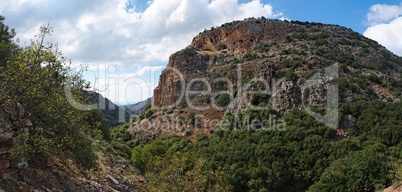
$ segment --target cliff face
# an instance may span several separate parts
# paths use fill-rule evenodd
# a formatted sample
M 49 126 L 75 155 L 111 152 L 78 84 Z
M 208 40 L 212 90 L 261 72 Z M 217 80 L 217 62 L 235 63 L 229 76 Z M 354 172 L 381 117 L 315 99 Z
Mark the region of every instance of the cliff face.
M 334 101 L 334 95 L 339 95 L 339 103 L 346 103 L 361 99 L 371 100 L 376 99 L 386 102 L 399 102 L 401 97 L 401 86 L 402 58 L 395 55 L 376 42 L 342 26 L 303 22 L 291 22 L 258 18 L 224 24 L 220 27 L 205 31 L 196 36 L 188 47 L 172 55 L 166 68 L 160 76 L 159 84 L 154 91 L 153 100 L 154 106 L 164 106 L 169 108 L 158 112 L 153 116 L 163 120 L 166 114 L 178 114 L 178 116 L 194 111 L 201 120 L 220 119 L 226 112 L 235 114 L 251 107 L 263 106 L 272 108 L 282 114 L 286 114 L 293 108 L 303 109 L 308 108 L 320 109 L 329 107 Z M 262 95 L 251 91 L 265 91 Z M 341 125 L 351 124 L 351 122 L 345 122 Z M 222 93 L 230 96 L 221 97 Z M 339 87 L 334 92 L 334 87 Z
M 153 104 L 166 106 L 181 102 L 180 96 L 189 91 L 200 90 L 207 90 L 209 84 L 212 89 L 212 93 L 222 90 L 227 90 L 228 86 L 226 82 L 213 82 L 218 78 L 227 78 L 235 89 L 244 88 L 241 84 L 255 78 L 261 78 L 272 84 L 272 79 L 278 80 L 283 78 L 281 82 L 274 87 L 278 90 L 270 98 L 270 104 L 279 111 L 285 112 L 294 107 L 300 107 L 301 87 L 305 88 L 306 82 L 313 74 L 335 63 L 340 63 L 339 77 L 348 85 L 353 86 L 353 91 L 341 86 L 342 101 L 352 101 L 357 94 L 368 96 L 374 92 L 376 97 L 385 101 L 399 101 L 398 91 L 391 91 L 385 87 L 386 83 L 395 85 L 399 82 L 402 63 L 401 58 L 393 54 L 375 42 L 349 29 L 340 26 L 311 23 L 292 22 L 262 19 L 250 19 L 225 24 L 218 28 L 205 31 L 194 38 L 191 45 L 171 56 L 166 69 L 162 72 L 158 86 L 154 91 Z M 320 85 L 311 85 L 305 103 L 312 106 L 321 106 L 325 104 L 325 94 L 329 87 L 327 82 Z M 188 83 L 195 78 L 205 78 L 206 83 Z M 247 107 L 251 98 L 243 98 L 240 108 Z M 243 109 L 232 106 L 226 109 L 233 112 Z M 237 94 L 233 101 L 239 100 L 244 94 Z M 256 84 L 257 88 L 264 88 Z
M 214 30 L 208 31 L 201 34 L 195 37 L 192 42 L 190 46 L 196 49 L 210 52 L 221 51 L 225 53 L 234 53 L 238 54 L 250 52 L 259 46 L 266 46 L 282 38 L 287 34 L 293 30 L 295 26 L 290 24 L 279 21 L 265 20 L 259 20 L 251 21 L 252 20 L 244 22 L 226 24 L 221 27 Z

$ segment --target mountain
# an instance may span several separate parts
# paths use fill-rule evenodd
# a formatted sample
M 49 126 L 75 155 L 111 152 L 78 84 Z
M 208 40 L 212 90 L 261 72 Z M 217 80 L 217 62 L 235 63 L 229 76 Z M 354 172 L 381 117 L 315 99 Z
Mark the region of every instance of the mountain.
M 103 115 L 104 117 L 104 121 L 106 126 L 110 127 L 114 127 L 129 121 L 129 114 L 125 107 L 121 107 L 115 104 L 110 100 L 109 99 L 104 97 L 100 94 L 96 92 L 86 91 L 88 92 L 85 92 L 89 97 L 92 103 L 96 104 Z
M 160 76 L 159 84 L 154 91 L 153 102 L 155 106 L 163 106 L 171 109 L 157 111 L 154 116 L 164 120 L 171 114 L 179 114 L 178 109 L 184 117 L 193 112 L 201 121 L 220 120 L 226 114 L 230 113 L 235 114 L 259 105 L 272 108 L 281 114 L 286 114 L 295 108 L 301 109 L 310 108 L 318 110 L 327 107 L 327 93 L 334 84 L 339 86 L 339 102 L 349 103 L 362 98 L 370 100 L 381 100 L 385 102 L 399 102 L 401 98 L 401 80 L 402 58 L 394 54 L 376 42 L 361 35 L 347 28 L 339 26 L 305 22 L 272 20 L 261 18 L 251 18 L 243 21 L 237 21 L 225 24 L 219 27 L 204 31 L 194 38 L 189 46 L 171 55 L 167 66 Z M 325 68 L 330 69 L 330 65 L 337 67 L 336 76 L 329 79 L 325 76 Z M 257 90 L 270 90 L 262 95 L 248 93 Z M 202 124 L 201 128 L 209 129 L 213 126 Z M 182 128 L 178 128 L 175 132 L 180 132 Z M 208 93 L 199 93 L 204 90 Z M 192 107 L 189 107 L 189 100 Z
M 124 106 L 126 109 L 130 116 L 134 116 L 139 114 L 140 113 L 144 111 L 147 105 L 152 103 L 152 98 L 153 97 L 149 98 L 143 101 L 138 102 L 134 104 L 128 105 L 124 105 Z
M 402 59 L 372 40 L 341 26 L 307 22 L 270 20 L 263 18 L 253 18 L 242 21 L 236 21 L 199 33 L 189 46 L 171 56 L 152 98 L 153 107 L 147 105 L 151 99 L 129 106 L 133 114 L 141 111 L 133 121 L 120 124 L 122 119 L 128 120 L 127 106 L 119 107 L 98 93 L 82 91 L 82 81 L 77 81 L 73 96 L 79 101 L 88 98 L 101 110 L 82 111 L 65 100 L 65 90 L 59 85 L 70 75 L 58 75 L 39 63 L 36 72 L 20 68 L 16 77 L 13 70 L 3 73 L 7 80 L 8 92 L 0 98 L 8 100 L 8 96 L 17 100 L 0 105 L 0 176 L 0 191 L 278 191 L 372 191 L 402 189 L 402 104 L 401 99 L 402 83 Z M 9 67 L 23 67 L 27 56 L 33 60 L 44 55 L 29 51 L 22 57 L 13 57 L 9 63 L 23 63 Z M 27 85 L 28 90 L 24 95 L 14 91 Z M 103 125 L 101 112 L 109 126 L 121 125 L 108 129 Z M 31 81 L 37 79 L 30 76 L 40 74 L 44 81 Z M 10 86 L 16 79 L 20 86 Z M 52 49 L 44 47 L 44 52 Z
M 243 21 L 235 21 L 203 32 L 195 37 L 190 45 L 170 56 L 168 65 L 161 74 L 153 95 L 153 108 L 147 110 L 129 129 L 133 134 L 135 142 L 140 144 L 133 148 L 131 160 L 146 176 L 147 181 L 140 187 L 146 191 L 358 191 L 378 191 L 390 186 L 401 189 L 402 181 L 402 105 L 401 101 L 402 81 L 402 59 L 374 41 L 344 27 L 317 23 L 273 20 L 262 18 L 251 18 Z

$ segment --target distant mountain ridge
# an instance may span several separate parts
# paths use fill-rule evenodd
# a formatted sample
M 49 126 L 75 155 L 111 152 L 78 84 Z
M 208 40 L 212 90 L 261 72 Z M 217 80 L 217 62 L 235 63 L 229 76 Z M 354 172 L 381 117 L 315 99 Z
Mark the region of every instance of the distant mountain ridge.
M 147 105 L 152 103 L 152 97 L 149 98 L 143 101 L 138 102 L 134 104 L 126 105 L 121 106 L 121 107 L 125 107 L 127 112 L 130 116 L 134 116 L 137 115 L 145 110 L 145 108 Z
M 91 102 L 98 105 L 99 109 L 103 115 L 105 119 L 105 125 L 109 127 L 114 127 L 120 125 L 121 123 L 128 122 L 129 120 L 129 116 L 130 116 L 125 108 L 117 105 L 107 98 L 103 96 L 99 93 L 90 91 L 88 91 L 84 93 L 87 94 L 90 98 Z

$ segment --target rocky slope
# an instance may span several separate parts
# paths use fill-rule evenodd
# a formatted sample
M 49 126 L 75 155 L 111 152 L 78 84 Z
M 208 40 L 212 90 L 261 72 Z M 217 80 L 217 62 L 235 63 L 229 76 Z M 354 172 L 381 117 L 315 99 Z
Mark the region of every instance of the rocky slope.
M 327 96 L 332 85 L 339 85 L 339 102 L 351 102 L 357 99 L 379 99 L 383 101 L 399 102 L 401 97 L 401 80 L 402 58 L 395 55 L 376 42 L 361 35 L 347 28 L 339 26 L 305 22 L 292 22 L 266 19 L 262 18 L 252 18 L 241 21 L 237 21 L 204 31 L 194 38 L 189 46 L 173 54 L 169 59 L 169 63 L 160 76 L 159 84 L 154 91 L 153 100 L 154 106 L 163 106 L 151 118 L 142 120 L 133 125 L 133 129 L 142 131 L 152 127 L 160 132 L 162 128 L 157 126 L 151 127 L 157 122 L 171 122 L 184 118 L 191 113 L 196 113 L 196 117 L 202 122 L 221 119 L 225 113 L 237 113 L 253 106 L 261 105 L 262 98 L 264 107 L 271 107 L 282 114 L 286 114 L 293 108 L 323 108 L 328 107 Z M 325 68 L 331 66 L 339 67 L 334 77 L 325 75 Z M 186 122 L 172 127 L 173 132 L 181 132 L 188 126 Z M 268 90 L 264 96 L 248 93 L 259 90 Z M 219 98 L 225 92 L 230 95 L 220 99 L 229 101 L 219 105 Z M 209 129 L 214 125 L 202 123 L 198 127 Z

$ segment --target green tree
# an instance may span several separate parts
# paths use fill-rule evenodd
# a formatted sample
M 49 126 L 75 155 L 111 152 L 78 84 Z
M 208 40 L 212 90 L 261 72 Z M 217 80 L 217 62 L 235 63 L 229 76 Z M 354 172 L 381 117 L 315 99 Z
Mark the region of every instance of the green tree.
M 223 180 L 223 175 L 219 170 L 215 171 L 205 169 L 206 159 L 197 159 L 194 164 L 190 163 L 186 157 L 173 156 L 168 158 L 152 158 L 146 175 L 147 182 L 142 186 L 144 191 L 186 191 L 190 192 L 197 191 L 231 191 L 231 187 L 226 184 Z
M 11 29 L 6 25 L 4 23 L 5 18 L 4 17 L 0 15 L 0 67 L 4 67 L 6 66 L 6 62 L 11 56 L 17 52 L 18 48 L 18 47 L 14 41 L 15 40 L 13 40 L 16 34 L 15 30 L 13 29 Z
M 322 175 L 319 182 L 310 187 L 309 191 L 373 191 L 376 189 L 382 189 L 390 182 L 387 159 L 384 153 L 386 149 L 383 145 L 376 143 L 375 144 L 368 146 L 362 151 L 357 151 L 347 157 L 339 159 L 332 163 L 330 167 L 328 167 Z
M 30 46 L 21 49 L 15 54 L 8 58 L 5 66 L 0 69 L 0 76 L 3 89 L 0 93 L 0 102 L 5 110 L 4 121 L 11 132 L 18 138 L 22 135 L 28 134 L 23 145 L 27 148 L 34 148 L 33 152 L 37 151 L 56 153 L 62 150 L 76 158 L 85 168 L 89 168 L 93 166 L 96 159 L 88 136 L 101 135 L 107 133 L 93 130 L 105 130 L 101 126 L 101 119 L 98 114 L 75 108 L 66 98 L 64 87 L 69 86 L 74 100 L 83 104 L 89 103 L 89 99 L 85 98 L 82 90 L 89 85 L 81 77 L 81 71 L 74 71 L 68 67 L 67 61 L 58 49 L 57 45 L 50 43 L 44 45 L 45 36 L 51 33 L 51 27 L 41 27 L 40 33 L 37 37 L 37 40 L 31 42 Z M 19 156 L 30 157 L 29 150 L 11 150 L 11 152 L 16 152 Z M 32 125 L 29 129 L 29 134 L 22 131 L 26 126 L 28 120 L 32 121 Z M 14 145 L 14 147 L 21 147 L 22 146 Z

